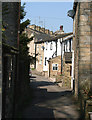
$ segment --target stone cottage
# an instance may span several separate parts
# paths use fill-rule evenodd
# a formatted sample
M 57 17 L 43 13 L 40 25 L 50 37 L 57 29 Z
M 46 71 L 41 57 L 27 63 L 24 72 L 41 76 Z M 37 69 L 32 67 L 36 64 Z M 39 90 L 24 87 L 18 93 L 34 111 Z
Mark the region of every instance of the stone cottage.
M 29 25 L 27 29 L 25 31 L 28 35 L 29 38 L 32 38 L 33 36 L 33 40 L 28 44 L 29 50 L 29 54 L 31 58 L 32 56 L 32 61 L 30 67 L 35 69 L 40 72 L 44 71 L 43 70 L 43 66 L 44 62 L 43 64 L 44 56 L 44 43 L 43 41 L 40 45 L 40 41 L 42 41 L 48 39 L 52 36 L 53 32 L 48 30 L 44 28 L 42 28 L 39 26 L 33 25 Z

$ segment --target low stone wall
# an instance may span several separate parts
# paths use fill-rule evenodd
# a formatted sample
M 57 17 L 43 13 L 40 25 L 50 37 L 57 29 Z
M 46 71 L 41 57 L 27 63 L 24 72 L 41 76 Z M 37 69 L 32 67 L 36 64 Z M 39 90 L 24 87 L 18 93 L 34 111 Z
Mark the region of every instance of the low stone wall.
M 48 71 L 43 71 L 42 74 L 43 76 L 48 77 Z
M 63 70 L 62 74 L 59 73 L 56 77 L 56 81 L 57 81 L 60 87 L 64 87 L 71 88 L 71 68 L 72 64 L 70 63 L 65 63 L 65 58 L 63 58 Z
M 71 68 L 72 64 L 70 63 L 65 63 L 65 60 L 63 63 L 63 74 L 62 72 L 63 76 L 62 74 L 63 80 L 63 86 L 71 88 Z

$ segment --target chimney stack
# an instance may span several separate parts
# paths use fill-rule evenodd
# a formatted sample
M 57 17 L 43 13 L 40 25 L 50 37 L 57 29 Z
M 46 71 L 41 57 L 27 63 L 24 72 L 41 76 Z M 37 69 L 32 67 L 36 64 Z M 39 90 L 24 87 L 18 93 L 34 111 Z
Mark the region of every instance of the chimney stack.
M 40 32 L 41 31 L 43 33 L 45 33 L 45 28 L 41 28 Z
M 40 26 L 36 26 L 36 30 L 39 31 L 40 31 L 41 27 Z
M 34 30 L 36 29 L 36 25 L 29 25 L 29 29 L 30 28 Z
M 60 26 L 60 31 L 63 31 L 63 25 Z
M 53 31 L 50 31 L 50 35 L 53 35 Z
M 47 29 L 45 29 L 45 33 L 48 34 L 49 34 L 49 30 Z

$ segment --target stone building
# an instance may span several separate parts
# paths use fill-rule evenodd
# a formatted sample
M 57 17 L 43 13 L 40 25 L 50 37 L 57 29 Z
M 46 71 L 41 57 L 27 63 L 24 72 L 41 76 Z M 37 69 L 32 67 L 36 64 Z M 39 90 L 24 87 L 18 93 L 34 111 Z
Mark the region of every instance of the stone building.
M 44 42 L 44 61 L 43 72 L 46 77 L 48 77 L 48 68 L 49 70 L 48 65 L 48 60 L 58 56 L 61 55 L 62 55 L 62 57 L 63 59 L 64 51 L 68 51 L 68 53 L 70 48 L 69 47 L 71 42 L 71 46 L 72 44 L 72 40 L 71 36 L 72 38 L 72 33 L 64 33 L 62 34 L 59 35 L 59 33 L 57 36 L 53 36 L 53 37 L 46 40 L 47 41 L 42 40 L 44 41 L 40 41 L 40 43 Z M 66 35 L 66 38 L 70 37 L 70 41 L 69 43 L 69 38 L 67 41 L 66 39 L 64 43 L 63 39 Z
M 47 39 L 49 39 L 52 34 L 53 36 L 53 32 L 46 29 L 45 28 L 41 28 L 40 26 L 33 25 L 29 25 L 27 29 L 25 31 L 30 39 L 31 38 L 33 37 L 33 40 L 29 42 L 31 43 L 28 44 L 29 49 L 29 53 L 30 57 L 32 57 L 33 60 L 30 65 L 31 68 L 36 68 L 37 71 L 42 72 L 43 70 L 43 64 L 44 50 L 44 43 L 43 41 L 40 45 L 40 41 Z
M 6 2 L 2 3 L 2 16 L 3 26 L 5 29 L 4 33 L 3 31 L 2 44 L 2 69 L 3 67 L 2 75 L 3 79 L 2 80 L 2 119 L 13 118 L 14 118 L 15 111 L 15 107 L 17 103 L 16 102 L 18 98 L 17 97 L 17 93 L 18 71 L 18 61 L 19 45 L 19 29 L 20 19 L 19 21 L 20 15 L 20 3 L 16 2 Z M 6 10 L 8 11 L 5 11 Z
M 82 113 L 81 111 L 82 117 L 85 117 L 85 110 L 86 106 L 85 105 L 85 100 L 87 105 L 87 99 L 90 99 L 92 95 L 92 1 L 87 0 L 84 2 L 74 2 L 73 11 L 74 15 L 72 16 L 73 20 L 73 36 L 74 34 L 73 41 L 74 57 L 74 72 L 75 88 L 75 97 L 76 95 L 79 99 L 80 97 L 81 107 Z M 90 111 L 92 111 L 92 108 L 91 110 L 87 111 L 87 115 Z M 92 104 L 91 104 L 87 106 L 92 106 Z M 70 16 L 71 18 L 71 15 Z
M 44 43 L 40 44 L 36 44 L 37 49 L 36 52 L 37 55 L 36 60 L 36 70 L 42 73 L 43 71 L 43 66 L 44 62 L 43 64 L 44 54 Z
M 0 29 L 0 118 L 1 120 L 2 108 L 2 29 Z M 2 11 L 2 2 L 0 2 L 0 11 Z M 0 20 L 2 20 L 2 12 L 0 12 Z M 2 23 L 1 25 L 2 21 L 0 21 L 0 28 L 2 28 Z
M 61 34 L 63 35 L 62 37 L 58 39 L 57 40 L 57 55 L 49 58 L 47 61 L 48 61 L 48 78 L 49 76 L 52 81 L 53 79 L 55 83 L 56 81 L 60 87 L 65 87 L 73 89 L 73 71 L 72 73 L 73 69 L 72 70 L 73 66 L 73 61 L 74 57 L 73 59 L 72 44 L 72 38 L 73 38 L 72 34 L 68 35 L 69 34 L 64 35 L 66 34 Z M 53 47 L 54 49 L 55 51 L 55 46 Z M 49 53 L 50 55 L 50 50 Z M 61 42 L 60 41 L 61 38 Z
M 60 55 L 56 57 L 52 57 L 54 58 L 48 60 L 48 77 L 50 77 L 50 79 L 54 82 L 58 81 L 56 79 L 57 76 L 61 75 L 61 55 Z
M 74 7 L 73 8 L 75 12 L 74 21 L 74 28 L 73 32 L 74 36 L 73 40 L 74 52 L 75 59 L 74 60 L 75 67 L 74 71 L 75 81 L 75 94 L 77 95 L 79 92 L 80 90 L 80 93 L 85 91 L 88 92 L 90 91 L 91 87 L 91 58 L 92 54 L 91 53 L 91 49 L 92 45 L 91 47 L 92 27 L 92 19 L 91 21 L 92 15 L 92 2 L 82 2 L 78 3 L 74 3 Z
M 70 53 L 70 51 L 72 56 L 72 42 L 73 34 L 71 33 L 64 33 L 63 28 L 63 26 L 60 26 L 60 30 L 55 32 L 53 35 L 52 32 L 46 29 L 44 29 L 38 26 L 34 25 L 30 25 L 26 30 L 25 32 L 27 33 L 29 38 L 33 37 L 33 40 L 28 44 L 29 50 L 29 54 L 30 56 L 34 56 L 35 57 L 34 61 L 35 59 L 34 65 L 29 66 L 32 68 L 33 67 L 36 68 L 37 71 L 41 72 L 43 76 L 49 77 L 56 80 L 56 78 L 57 76 L 62 74 L 63 70 L 63 68 L 66 70 L 66 68 L 68 67 L 63 67 L 63 61 L 63 56 L 68 57 L 68 53 L 66 56 L 65 53 L 66 52 Z M 69 79 L 70 84 L 68 86 L 73 89 L 73 81 L 72 83 L 73 79 L 72 80 L 73 73 L 73 69 L 71 69 L 71 74 L 72 74 L 70 77 L 70 66 L 69 66 L 67 71 L 69 72 L 69 76 L 66 75 Z M 73 61 L 72 58 L 71 56 L 71 61 Z M 65 64 L 64 65 L 66 65 L 67 66 L 68 64 L 69 63 Z M 63 81 L 65 80 L 63 77 Z M 57 63 L 54 62 L 57 61 Z M 53 69 L 56 68 L 56 70 Z M 73 66 L 72 64 L 71 67 Z M 68 72 L 64 72 L 66 73 Z M 73 65 L 73 62 L 72 63 Z M 34 66 L 35 64 L 35 67 Z

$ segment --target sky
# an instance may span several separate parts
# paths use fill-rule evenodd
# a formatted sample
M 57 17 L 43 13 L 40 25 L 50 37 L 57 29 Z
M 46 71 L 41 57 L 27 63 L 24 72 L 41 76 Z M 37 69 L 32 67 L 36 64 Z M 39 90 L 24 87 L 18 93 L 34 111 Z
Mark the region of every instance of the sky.
M 63 28 L 65 33 L 70 32 L 74 31 L 73 30 L 73 19 L 67 16 L 68 9 L 69 10 L 73 9 L 73 2 L 26 2 L 25 8 L 26 14 L 25 19 L 23 20 L 30 19 L 31 21 L 31 25 L 34 24 L 39 25 L 37 26 L 45 27 L 45 28 L 50 30 L 54 32 L 60 29 L 60 25 L 63 25 Z M 24 2 L 22 1 L 21 3 L 23 4 Z

